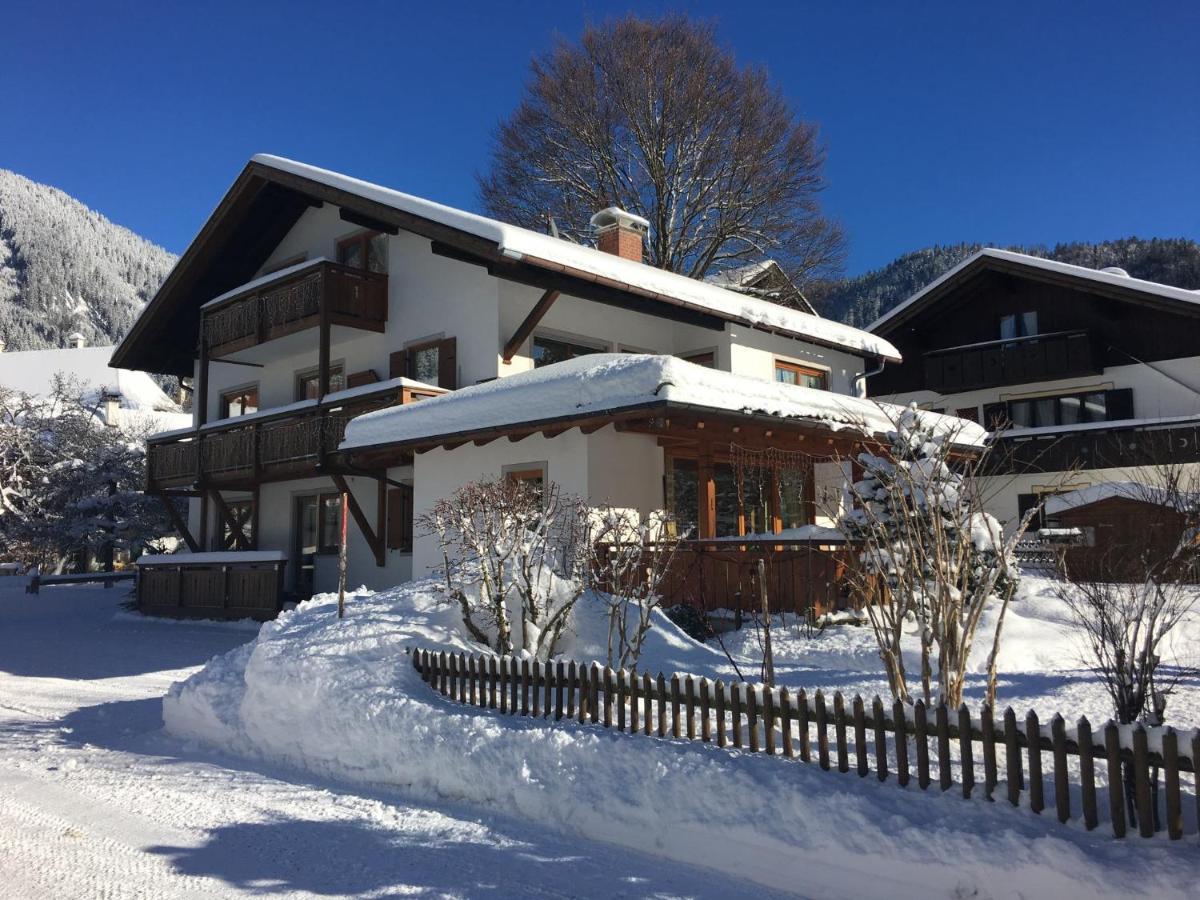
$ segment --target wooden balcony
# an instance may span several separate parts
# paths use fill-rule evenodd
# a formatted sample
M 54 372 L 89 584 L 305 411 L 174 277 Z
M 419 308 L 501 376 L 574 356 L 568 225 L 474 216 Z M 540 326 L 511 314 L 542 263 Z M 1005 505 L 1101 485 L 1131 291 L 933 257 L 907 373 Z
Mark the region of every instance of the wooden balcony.
M 997 386 L 1035 382 L 1100 373 L 1102 366 L 1088 331 L 1066 331 L 1013 339 L 992 341 L 932 351 L 924 355 L 925 388 L 942 394 Z
M 356 395 L 352 401 L 338 401 L 335 394 L 323 404 L 313 404 L 298 410 L 289 408 L 277 414 L 267 412 L 219 423 L 200 429 L 148 440 L 147 490 L 155 491 L 204 483 L 218 487 L 242 487 L 264 482 L 314 476 L 335 452 L 351 419 L 373 410 L 413 402 L 429 395 L 430 391 L 404 387 L 393 387 L 374 393 Z
M 1165 424 L 1149 422 L 1146 426 L 1103 427 L 1028 435 L 999 433 L 996 446 L 987 459 L 985 475 L 1033 474 L 1105 468 L 1127 469 L 1135 467 L 1200 462 L 1200 426 L 1193 421 Z
M 227 295 L 203 307 L 201 327 L 209 357 L 218 358 L 293 333 L 318 326 L 326 315 L 329 324 L 382 332 L 386 326 L 388 281 L 386 274 L 376 273 L 321 260 L 274 278 L 260 280 L 245 290 Z

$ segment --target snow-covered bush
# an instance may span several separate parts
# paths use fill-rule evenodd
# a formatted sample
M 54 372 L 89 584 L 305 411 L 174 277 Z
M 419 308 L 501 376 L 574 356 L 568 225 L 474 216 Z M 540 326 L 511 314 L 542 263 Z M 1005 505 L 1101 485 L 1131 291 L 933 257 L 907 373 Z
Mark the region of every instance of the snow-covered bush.
M 132 550 L 174 532 L 160 501 L 143 493 L 146 459 L 142 436 L 106 426 L 99 420 L 83 386 L 58 377 L 50 394 L 40 398 L 0 388 L 0 550 L 5 556 L 53 572 L 77 557 L 91 557 L 106 565 L 116 550 Z
M 572 610 L 587 585 L 589 554 L 586 507 L 576 498 L 567 497 L 553 481 L 537 488 L 516 479 L 500 478 L 468 483 L 437 503 L 420 519 L 420 525 L 437 539 L 442 557 L 443 595 L 460 608 L 463 624 L 471 638 L 501 653 L 525 652 L 545 660 L 553 655 Z
M 1018 574 L 1013 551 L 1032 517 L 1032 512 L 1006 537 L 998 521 L 984 510 L 974 473 L 984 461 L 979 455 L 969 459 L 956 451 L 955 430 L 936 430 L 913 405 L 901 412 L 885 447 L 877 454 L 863 452 L 857 459 L 864 475 L 849 488 L 854 503 L 842 516 L 839 528 L 848 538 L 861 542 L 862 550 L 849 576 L 869 602 L 867 611 L 894 696 L 905 701 L 912 699 L 900 646 L 904 627 L 915 620 L 920 638 L 922 692 L 926 703 L 932 700 L 933 661 L 936 655 L 938 699 L 954 706 L 961 704 L 968 657 L 983 612 L 991 604 L 1000 604 L 989 663 L 988 702 L 994 702 L 995 667 L 1005 609 L 1017 586 Z

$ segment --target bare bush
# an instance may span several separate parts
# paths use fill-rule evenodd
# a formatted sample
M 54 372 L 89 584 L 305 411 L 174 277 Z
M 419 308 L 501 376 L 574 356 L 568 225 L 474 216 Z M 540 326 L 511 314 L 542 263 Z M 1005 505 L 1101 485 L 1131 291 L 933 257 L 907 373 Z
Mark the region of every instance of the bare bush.
M 682 536 L 667 526 L 670 521 L 669 515 L 661 511 L 642 518 L 636 511 L 605 506 L 593 511 L 592 557 L 591 572 L 593 582 L 608 608 L 608 662 L 610 666 L 629 667 L 635 665 L 640 657 L 644 641 L 652 626 L 652 614 L 662 603 L 660 588 L 667 575 Z
M 441 500 L 419 519 L 421 527 L 436 537 L 443 560 L 444 594 L 461 610 L 464 626 L 472 638 L 500 653 L 526 652 L 544 660 L 552 656 L 575 603 L 586 588 L 589 557 L 586 510 L 579 500 L 567 497 L 554 482 L 539 489 L 519 481 L 502 478 L 468 483 Z

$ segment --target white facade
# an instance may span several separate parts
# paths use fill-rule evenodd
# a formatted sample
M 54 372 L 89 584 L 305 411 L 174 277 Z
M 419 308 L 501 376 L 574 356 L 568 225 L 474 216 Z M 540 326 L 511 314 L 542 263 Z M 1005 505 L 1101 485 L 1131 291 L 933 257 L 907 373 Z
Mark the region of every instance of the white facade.
M 389 357 L 394 351 L 444 338 L 455 338 L 458 388 L 533 369 L 533 343 L 540 335 L 611 352 L 646 352 L 687 357 L 712 352 L 715 368 L 773 382 L 776 359 L 825 372 L 829 390 L 851 395 L 866 364 L 860 355 L 732 323 L 715 330 L 562 294 L 509 363 L 500 351 L 543 294 L 541 289 L 490 276 L 485 268 L 435 254 L 429 239 L 403 231 L 387 238 L 388 307 L 386 331 L 377 333 L 336 326 L 332 327 L 330 362 L 348 374 L 372 370 L 380 380 L 389 378 Z M 663 452 L 650 437 L 617 433 L 610 427 L 585 436 L 577 430 L 550 439 L 535 435 L 517 442 L 502 441 L 417 454 L 413 467 L 390 470 L 389 479 L 413 485 L 414 518 L 462 484 L 527 463 L 545 464 L 548 476 L 567 491 L 595 503 L 609 503 L 646 512 L 663 506 Z M 297 378 L 318 366 L 318 330 L 310 328 L 209 362 L 207 424 L 220 423 L 221 395 L 235 389 L 257 387 L 260 413 L 297 401 Z M 337 258 L 338 241 L 364 230 L 341 219 L 338 207 L 328 203 L 305 211 L 260 269 L 259 276 L 300 259 Z M 259 548 L 296 553 L 295 503 L 298 497 L 337 490 L 329 477 L 262 484 L 259 499 Z M 429 539 L 416 530 L 413 554 L 388 549 L 384 567 L 378 565 L 353 520 L 348 529 L 351 582 L 378 588 L 424 574 L 438 562 Z M 336 585 L 336 557 L 320 553 L 315 564 L 314 589 L 327 591 Z M 348 478 L 362 509 L 375 511 L 374 479 Z M 200 501 L 190 502 L 190 524 L 193 534 L 200 533 Z M 220 533 L 220 517 L 210 508 L 209 535 Z M 289 585 L 296 575 L 289 565 Z

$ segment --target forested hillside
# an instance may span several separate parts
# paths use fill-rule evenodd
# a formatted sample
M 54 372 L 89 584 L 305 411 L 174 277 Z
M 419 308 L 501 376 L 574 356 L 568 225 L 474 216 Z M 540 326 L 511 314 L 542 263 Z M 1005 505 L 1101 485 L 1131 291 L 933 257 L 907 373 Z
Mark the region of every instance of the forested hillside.
M 823 315 L 861 327 L 867 326 L 879 316 L 977 251 L 984 245 L 964 244 L 934 246 L 903 255 L 884 267 L 853 278 L 810 286 L 804 292 Z M 1192 240 L 1131 237 L 1098 243 L 1062 243 L 1051 248 L 1039 245 L 1010 247 L 1006 249 L 1096 269 L 1112 266 L 1123 267 L 1132 277 L 1192 289 L 1200 288 L 1200 244 Z
M 80 331 L 91 345 L 115 343 L 125 334 L 139 311 L 162 282 L 175 261 L 174 255 L 112 222 L 60 190 L 37 183 L 15 173 L 0 168 L 0 336 L 9 351 L 65 346 L 67 334 Z

